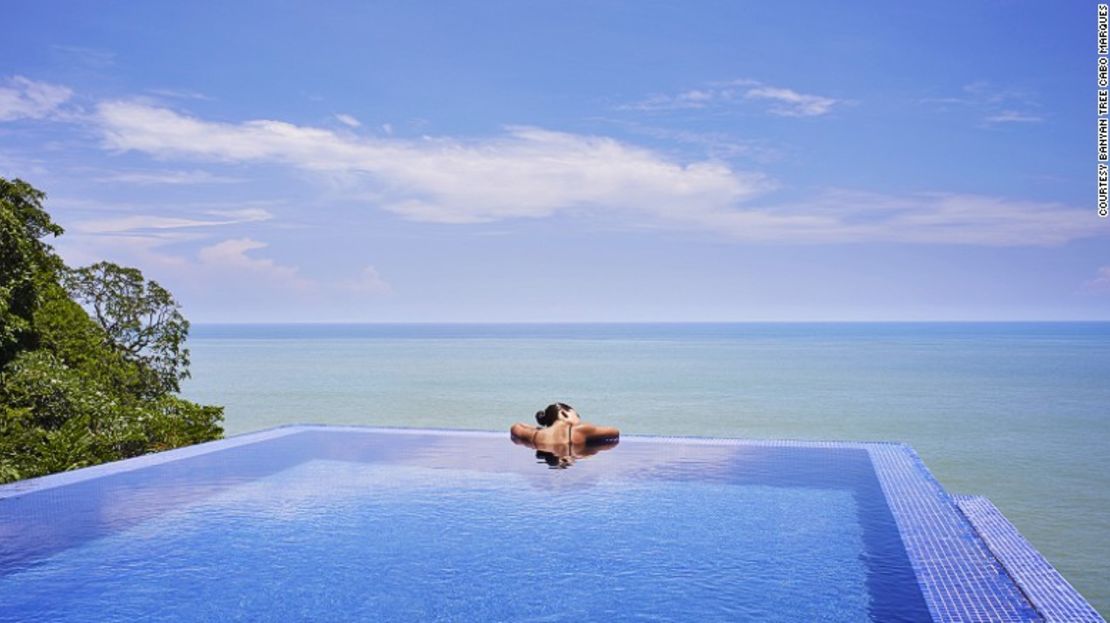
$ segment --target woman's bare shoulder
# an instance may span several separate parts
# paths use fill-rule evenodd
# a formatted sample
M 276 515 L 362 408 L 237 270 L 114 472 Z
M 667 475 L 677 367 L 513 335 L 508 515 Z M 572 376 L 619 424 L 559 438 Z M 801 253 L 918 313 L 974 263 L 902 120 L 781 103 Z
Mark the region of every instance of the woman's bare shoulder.
M 512 425 L 510 429 L 510 433 L 515 436 L 530 436 L 538 430 L 537 428 L 523 423 L 517 422 Z

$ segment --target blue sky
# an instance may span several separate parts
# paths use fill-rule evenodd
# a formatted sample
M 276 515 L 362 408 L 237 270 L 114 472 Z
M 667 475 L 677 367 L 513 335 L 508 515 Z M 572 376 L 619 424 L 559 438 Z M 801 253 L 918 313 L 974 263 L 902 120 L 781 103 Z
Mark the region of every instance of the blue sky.
M 138 267 L 174 291 L 193 321 L 549 321 L 1110 319 L 1110 221 L 1097 218 L 1095 202 L 1095 3 L 995 2 L 942 3 L 536 2 L 233 3 L 15 2 L 5 5 L 5 37 L 0 40 L 0 176 L 24 178 L 49 193 L 47 207 L 67 231 L 55 246 L 73 266 L 106 259 Z

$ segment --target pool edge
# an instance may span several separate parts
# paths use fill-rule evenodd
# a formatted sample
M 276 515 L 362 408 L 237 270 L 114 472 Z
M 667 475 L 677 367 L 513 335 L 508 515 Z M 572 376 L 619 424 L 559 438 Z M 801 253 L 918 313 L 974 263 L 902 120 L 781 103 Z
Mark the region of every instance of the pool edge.
M 957 507 L 1013 581 L 1048 623 L 1068 621 L 1078 623 L 1107 623 L 1094 608 L 1017 529 L 987 497 L 972 495 L 953 495 L 953 499 Z

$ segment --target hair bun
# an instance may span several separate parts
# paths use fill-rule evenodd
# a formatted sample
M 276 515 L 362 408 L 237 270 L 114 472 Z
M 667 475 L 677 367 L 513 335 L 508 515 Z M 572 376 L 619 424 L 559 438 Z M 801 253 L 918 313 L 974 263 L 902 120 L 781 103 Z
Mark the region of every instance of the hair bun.
M 543 419 L 545 414 L 546 413 L 542 410 L 536 412 L 535 417 L 536 421 L 542 426 L 543 426 Z

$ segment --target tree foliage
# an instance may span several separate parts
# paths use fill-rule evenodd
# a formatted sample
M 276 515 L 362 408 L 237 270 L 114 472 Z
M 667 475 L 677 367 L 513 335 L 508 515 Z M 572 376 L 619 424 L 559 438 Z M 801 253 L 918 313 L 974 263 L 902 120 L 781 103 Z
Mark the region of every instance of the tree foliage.
M 169 292 L 153 281 L 146 281 L 139 269 L 122 267 L 109 262 L 100 262 L 90 266 L 68 271 L 64 277 L 68 293 L 74 300 L 91 308 L 94 318 L 107 335 L 107 344 L 119 350 L 126 358 L 138 363 L 153 374 L 152 388 L 158 392 L 179 392 L 179 381 L 188 377 L 189 351 L 183 347 L 190 325 L 180 312 L 180 307 Z
M 188 376 L 188 350 L 184 348 L 189 326 L 171 294 L 137 270 L 103 262 L 77 270 L 67 268 L 43 238 L 63 234 L 42 207 L 45 195 L 25 182 L 0 178 L 0 482 L 67 470 L 218 438 L 222 435 L 222 407 L 197 405 L 175 395 L 180 381 Z
M 35 347 L 35 335 L 31 325 L 31 316 L 41 300 L 41 293 L 62 265 L 61 261 L 52 251 L 50 246 L 41 239 L 48 235 L 57 236 L 63 234 L 63 229 L 52 221 L 41 205 L 46 195 L 20 180 L 9 181 L 0 177 L 0 367 L 13 358 L 18 351 Z

